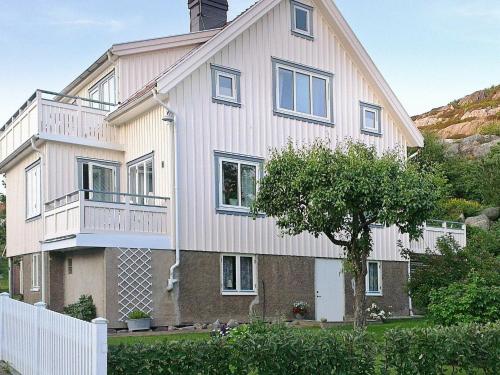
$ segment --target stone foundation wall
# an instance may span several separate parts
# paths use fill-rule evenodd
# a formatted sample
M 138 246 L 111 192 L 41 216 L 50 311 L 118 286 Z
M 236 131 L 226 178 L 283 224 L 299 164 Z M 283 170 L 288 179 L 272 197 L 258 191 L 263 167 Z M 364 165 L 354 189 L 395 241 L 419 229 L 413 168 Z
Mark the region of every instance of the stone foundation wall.
M 405 288 L 408 278 L 408 262 L 386 261 L 382 261 L 382 296 L 367 296 L 367 307 L 374 303 L 380 307 L 385 309 L 390 308 L 394 316 L 409 316 L 409 302 L 408 295 Z M 352 319 L 354 312 L 354 300 L 353 279 L 351 274 L 345 274 L 345 313 L 346 319 Z
M 314 318 L 314 258 L 286 256 L 278 256 L 258 255 L 257 281 L 258 289 L 257 295 L 221 295 L 221 253 L 189 251 L 182 251 L 179 270 L 180 278 L 178 304 L 181 324 L 204 323 L 209 323 L 218 319 L 224 323 L 232 319 L 240 321 L 248 321 L 250 314 L 255 314 L 267 319 L 272 317 L 281 316 L 292 318 L 291 308 L 294 301 L 301 300 L 308 302 L 311 308 L 307 318 Z

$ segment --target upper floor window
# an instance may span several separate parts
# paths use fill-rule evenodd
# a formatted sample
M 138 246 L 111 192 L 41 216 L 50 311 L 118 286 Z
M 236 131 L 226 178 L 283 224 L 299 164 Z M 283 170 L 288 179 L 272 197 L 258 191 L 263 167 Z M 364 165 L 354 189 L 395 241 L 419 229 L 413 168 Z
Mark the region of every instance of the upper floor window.
M 366 278 L 366 286 L 367 284 L 366 293 L 368 295 L 382 295 L 382 269 L 381 262 L 377 261 L 368 261 L 367 266 L 368 270 Z
M 332 74 L 312 68 L 276 59 L 273 59 L 274 105 L 274 112 L 279 115 L 283 115 L 288 117 L 304 119 L 309 121 L 329 124 L 333 124 L 332 115 L 333 110 L 332 91 Z
M 241 106 L 240 83 L 241 72 L 237 70 L 217 65 L 211 64 L 212 80 L 212 101 L 218 103 L 236 106 Z
M 376 135 L 382 135 L 381 126 L 381 107 L 376 105 L 360 102 L 360 110 L 361 128 L 362 132 L 371 134 Z
M 152 153 L 128 163 L 128 183 L 129 193 L 140 195 L 137 197 L 133 198 L 133 202 L 139 204 L 145 204 L 145 196 L 154 195 L 154 178 L 153 157 Z
M 41 205 L 42 201 L 41 194 L 41 165 L 40 161 L 38 161 L 26 168 L 25 173 L 25 178 L 26 214 L 26 219 L 30 219 L 41 215 Z
M 119 163 L 115 162 L 89 159 L 78 159 L 79 183 L 79 188 L 85 190 L 84 197 L 87 199 L 106 202 L 112 202 L 116 200 L 116 195 L 110 193 L 119 192 Z
M 249 213 L 251 205 L 255 201 L 257 192 L 257 182 L 261 175 L 262 171 L 262 159 L 252 157 L 222 153 L 216 152 L 216 161 L 217 180 L 216 192 L 217 210 L 224 212 L 236 212 Z
M 293 34 L 299 36 L 305 37 L 309 39 L 313 39 L 313 21 L 312 14 L 313 8 L 309 6 L 293 0 L 291 0 L 291 23 L 292 21 L 291 29 Z
M 115 76 L 114 71 L 102 79 L 97 83 L 89 89 L 89 98 L 96 101 L 109 103 L 116 104 L 116 89 Z M 110 110 L 110 106 L 100 103 L 90 102 L 90 106 L 93 108 L 103 109 L 106 110 Z

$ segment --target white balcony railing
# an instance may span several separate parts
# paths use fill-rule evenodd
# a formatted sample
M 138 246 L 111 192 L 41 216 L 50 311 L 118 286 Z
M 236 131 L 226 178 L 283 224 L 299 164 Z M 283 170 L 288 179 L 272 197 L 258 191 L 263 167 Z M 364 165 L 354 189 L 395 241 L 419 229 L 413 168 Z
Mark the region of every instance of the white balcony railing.
M 117 135 L 114 128 L 110 127 L 104 120 L 105 116 L 114 108 L 112 104 L 99 102 L 84 98 L 60 95 L 56 93 L 42 90 L 37 90 L 6 124 L 0 130 L 0 162 L 4 160 L 27 142 L 32 136 L 49 137 L 58 136 L 62 140 L 70 140 L 75 137 L 91 142 L 117 143 Z M 50 99 L 46 96 L 57 96 L 68 100 L 72 103 L 67 103 Z
M 152 196 L 146 196 L 123 193 L 100 192 L 88 190 L 79 190 L 47 203 L 46 202 L 44 215 L 45 225 L 45 241 L 77 234 L 94 234 L 101 233 L 159 235 L 169 235 L 169 229 L 169 198 Z
M 466 228 L 465 224 L 456 222 L 449 222 L 437 220 L 429 220 L 424 225 L 423 234 L 419 240 L 410 242 L 410 250 L 417 253 L 423 253 L 428 249 L 435 250 L 438 239 L 444 236 L 450 236 L 463 248 L 466 244 Z

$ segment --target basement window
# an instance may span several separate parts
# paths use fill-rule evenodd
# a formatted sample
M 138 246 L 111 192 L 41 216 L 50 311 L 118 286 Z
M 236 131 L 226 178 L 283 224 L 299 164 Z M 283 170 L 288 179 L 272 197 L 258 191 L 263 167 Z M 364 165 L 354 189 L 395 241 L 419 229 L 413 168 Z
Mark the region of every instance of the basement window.
M 253 255 L 228 255 L 221 255 L 221 293 L 224 295 L 234 295 L 238 294 L 255 295 L 257 292 L 257 268 L 256 257 Z
M 292 24 L 291 26 L 292 34 L 309 39 L 313 39 L 313 27 L 312 14 L 313 8 L 309 6 L 293 0 L 291 0 L 291 18 Z
M 381 262 L 377 261 L 368 261 L 367 265 L 368 271 L 367 269 L 366 284 L 366 294 L 373 296 L 382 296 L 382 266 Z
M 213 64 L 211 64 L 212 76 L 212 101 L 216 103 L 229 105 L 239 107 L 241 106 L 240 81 L 241 72 L 235 69 L 225 67 Z
M 360 102 L 360 109 L 361 129 L 362 133 L 373 135 L 382 135 L 381 126 L 381 107 L 376 105 L 362 102 Z
M 32 254 L 31 273 L 31 291 L 39 291 L 40 289 L 40 254 L 38 253 L 36 254 Z

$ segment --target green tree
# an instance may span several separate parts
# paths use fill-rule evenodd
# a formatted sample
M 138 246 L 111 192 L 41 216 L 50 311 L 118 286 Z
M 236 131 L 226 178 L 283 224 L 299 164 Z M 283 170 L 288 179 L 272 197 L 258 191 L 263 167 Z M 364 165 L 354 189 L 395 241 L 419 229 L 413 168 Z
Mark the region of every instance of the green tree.
M 500 144 L 495 145 L 497 146 L 492 147 L 491 151 L 481 160 L 477 163 L 477 188 L 479 191 L 483 202 L 487 204 L 500 205 Z
M 364 327 L 366 323 L 366 291 L 365 278 L 367 271 L 367 258 L 372 249 L 372 237 L 370 225 L 376 222 L 387 226 L 396 225 L 400 231 L 414 238 L 421 234 L 423 222 L 428 219 L 440 194 L 441 179 L 432 172 L 427 172 L 404 160 L 396 150 L 385 153 L 379 157 L 375 148 L 364 144 L 351 142 L 333 149 L 326 144 L 318 141 L 312 145 L 297 149 L 290 143 L 282 150 L 274 150 L 269 161 L 265 165 L 265 175 L 260 183 L 258 195 L 253 208 L 254 213 L 263 212 L 277 219 L 277 224 L 284 234 L 296 235 L 306 231 L 317 237 L 323 233 L 333 244 L 341 247 L 355 279 L 355 327 Z

